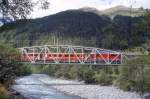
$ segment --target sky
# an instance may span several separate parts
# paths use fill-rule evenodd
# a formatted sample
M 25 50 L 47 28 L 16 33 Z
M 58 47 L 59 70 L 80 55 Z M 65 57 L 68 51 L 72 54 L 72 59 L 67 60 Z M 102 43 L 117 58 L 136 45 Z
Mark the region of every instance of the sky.
M 150 8 L 150 0 L 48 0 L 50 3 L 49 9 L 45 10 L 40 9 L 39 7 L 35 7 L 33 12 L 31 13 L 30 17 L 33 18 L 37 18 L 46 16 L 57 13 L 63 11 L 71 9 L 77 9 L 85 7 L 93 7 L 99 9 L 97 10 L 101 10 L 113 7 L 119 5 L 123 5 L 129 7 L 130 7 L 132 3 L 132 5 L 134 8 L 138 8 L 142 6 L 142 7 L 146 8 Z M 32 0 L 34 1 L 36 0 Z

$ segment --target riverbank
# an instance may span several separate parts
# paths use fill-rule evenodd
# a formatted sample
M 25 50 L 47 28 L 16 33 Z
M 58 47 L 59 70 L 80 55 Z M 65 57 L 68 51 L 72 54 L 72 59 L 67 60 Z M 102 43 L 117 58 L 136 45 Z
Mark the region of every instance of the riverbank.
M 0 99 L 24 99 L 24 97 L 14 90 L 13 91 L 10 87 L 10 89 L 4 85 L 0 84 Z
M 140 95 L 138 93 L 134 92 L 127 92 L 120 89 L 114 86 L 109 86 L 91 85 L 87 85 L 82 82 L 74 80 L 69 80 L 54 78 L 44 74 L 31 74 L 33 75 L 26 76 L 16 79 L 16 85 L 13 85 L 12 88 L 18 92 L 26 98 L 33 99 L 86 99 L 84 98 L 89 99 L 141 99 Z M 149 99 L 148 97 L 147 99 Z
M 54 83 L 55 82 L 60 80 L 55 79 L 43 74 L 32 74 L 32 75 L 21 77 L 16 79 L 15 81 L 16 85 L 15 83 L 12 87 L 12 89 L 19 93 L 23 96 L 26 98 L 24 99 L 81 99 L 81 97 L 61 92 L 57 90 L 52 87 Z M 51 82 L 51 85 L 48 83 L 43 82 L 42 80 L 44 80 L 47 79 Z M 55 84 L 56 86 L 56 83 Z
M 52 86 L 55 88 L 60 91 L 62 91 L 69 94 L 76 95 L 77 95 L 84 98 L 91 99 L 141 99 L 141 98 L 137 93 L 133 92 L 125 92 L 113 86 L 107 86 L 91 85 L 69 85 L 65 86 Z
M 92 85 L 87 85 L 82 82 L 71 80 L 66 80 L 62 79 L 52 78 L 46 75 L 37 74 L 33 74 L 32 76 L 45 84 L 46 84 L 58 90 L 59 91 L 64 92 L 71 95 L 74 95 L 89 99 L 141 99 L 140 95 L 135 92 L 126 92 L 121 90 L 116 87 L 112 86 L 108 86 Z

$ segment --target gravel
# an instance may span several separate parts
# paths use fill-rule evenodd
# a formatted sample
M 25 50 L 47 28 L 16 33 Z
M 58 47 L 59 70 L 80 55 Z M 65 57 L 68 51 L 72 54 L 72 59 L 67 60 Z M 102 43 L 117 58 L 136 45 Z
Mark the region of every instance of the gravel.
M 75 95 L 85 98 L 90 99 L 141 99 L 140 95 L 135 92 L 127 92 L 120 89 L 114 86 L 108 86 L 92 85 L 87 85 L 82 82 L 77 81 L 73 80 L 66 80 L 62 79 L 52 78 L 46 75 L 40 75 L 36 74 L 32 76 L 36 76 L 34 77 L 39 79 L 38 80 L 46 84 L 51 84 L 53 88 L 54 88 L 60 91 L 64 92 L 68 94 Z M 63 84 L 65 85 L 60 85 Z M 53 84 L 55 85 L 52 85 Z

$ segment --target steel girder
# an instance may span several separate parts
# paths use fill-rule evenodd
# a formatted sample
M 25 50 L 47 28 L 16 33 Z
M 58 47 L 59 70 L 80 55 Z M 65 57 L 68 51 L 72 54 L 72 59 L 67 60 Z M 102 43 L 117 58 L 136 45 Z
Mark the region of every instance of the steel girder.
M 24 57 L 28 59 L 25 60 L 27 60 L 26 62 L 29 62 L 33 64 L 80 64 L 97 65 L 121 65 L 122 63 L 122 53 L 120 52 L 104 49 L 97 48 L 93 47 L 75 46 L 69 45 L 42 45 L 44 46 L 39 46 L 25 47 L 19 48 L 19 49 L 21 53 L 21 59 L 19 59 L 23 62 L 25 62 L 24 59 Z M 110 59 L 110 56 L 108 56 L 112 54 L 116 56 Z M 47 59 L 50 54 L 51 56 L 51 61 L 50 61 Z M 67 58 L 68 59 L 62 60 L 64 59 L 66 54 L 68 55 Z M 71 55 L 74 55 L 75 60 L 72 59 Z M 102 58 L 100 59 L 98 59 L 96 55 L 98 55 Z M 119 56 L 120 57 L 119 59 L 121 60 L 117 61 L 116 60 Z M 104 55 L 105 53 L 105 57 Z M 107 54 L 107 58 L 106 56 Z M 82 56 L 79 56 L 80 55 Z

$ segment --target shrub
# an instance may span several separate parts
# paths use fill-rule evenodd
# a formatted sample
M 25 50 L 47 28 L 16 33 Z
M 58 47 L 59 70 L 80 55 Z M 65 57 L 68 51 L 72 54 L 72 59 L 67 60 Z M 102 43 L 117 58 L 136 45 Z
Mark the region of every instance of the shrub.
M 104 70 L 101 70 L 100 73 L 96 73 L 94 76 L 95 82 L 102 85 L 108 85 L 112 84 L 112 80 L 111 76 L 107 74 Z
M 116 85 L 117 85 L 121 88 L 125 90 L 132 90 L 137 91 L 142 93 L 146 91 L 150 91 L 150 71 L 149 73 L 150 67 L 147 65 L 146 64 L 150 62 L 149 58 L 150 60 L 150 57 L 148 56 L 143 56 L 141 57 L 140 57 L 136 59 L 132 60 L 128 62 L 127 62 L 126 66 L 124 66 L 120 68 L 120 72 L 118 77 L 116 81 Z
M 94 78 L 94 74 L 95 74 L 93 70 L 91 69 L 85 69 L 84 72 L 83 76 L 84 75 L 83 79 L 85 82 L 86 83 L 94 83 L 95 82 Z

